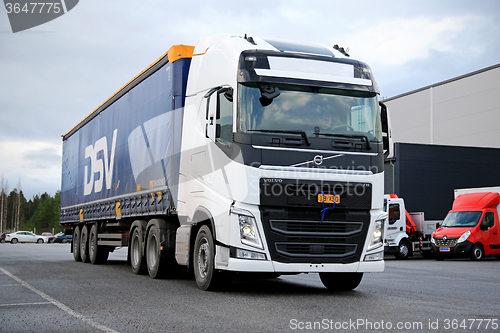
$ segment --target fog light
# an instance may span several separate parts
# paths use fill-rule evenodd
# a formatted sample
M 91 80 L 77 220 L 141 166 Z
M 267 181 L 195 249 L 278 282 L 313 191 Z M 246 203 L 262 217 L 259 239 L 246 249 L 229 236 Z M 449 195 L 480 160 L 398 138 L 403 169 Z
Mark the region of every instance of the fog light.
M 257 260 L 266 260 L 266 256 L 264 253 L 260 253 L 246 250 L 240 249 L 236 249 L 236 258 L 242 259 Z
M 364 261 L 376 261 L 383 260 L 384 258 L 384 252 L 376 252 L 378 253 L 369 254 L 365 255 Z

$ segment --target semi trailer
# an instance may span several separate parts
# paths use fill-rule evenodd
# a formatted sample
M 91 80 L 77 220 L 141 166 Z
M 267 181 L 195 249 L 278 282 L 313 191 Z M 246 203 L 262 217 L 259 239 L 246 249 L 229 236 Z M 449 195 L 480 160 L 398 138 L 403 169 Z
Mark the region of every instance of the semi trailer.
M 384 211 L 384 155 L 389 153 L 390 132 L 387 110 L 378 100 L 379 91 L 369 66 L 331 47 L 246 36 L 219 35 L 198 40 L 196 46 L 176 45 L 112 96 L 63 136 L 62 182 L 60 224 L 72 229 L 73 238 L 71 250 L 76 261 L 100 263 L 117 247 L 128 247 L 128 261 L 134 273 L 147 273 L 153 278 L 171 276 L 183 268 L 193 272 L 198 287 L 203 290 L 219 288 L 237 272 L 281 274 L 317 273 L 327 289 L 348 290 L 357 288 L 365 272 L 381 272 L 384 268 L 383 225 L 387 215 Z

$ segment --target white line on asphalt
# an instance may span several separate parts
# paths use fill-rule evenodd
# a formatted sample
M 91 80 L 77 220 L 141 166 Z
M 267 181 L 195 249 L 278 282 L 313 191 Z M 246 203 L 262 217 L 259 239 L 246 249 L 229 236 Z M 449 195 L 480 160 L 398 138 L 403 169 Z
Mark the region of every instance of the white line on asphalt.
M 29 289 L 48 301 L 56 306 L 65 312 L 91 325 L 96 328 L 109 333 L 118 333 L 118 332 L 99 323 L 89 318 L 87 318 L 83 315 L 73 310 L 67 306 L 46 294 L 40 291 L 24 281 L 1 267 L 0 266 L 0 271 L 17 281 Z
M 20 303 L 4 304 L 0 304 L 0 307 L 9 306 L 17 306 L 34 305 L 51 304 L 51 305 L 54 303 L 50 302 L 38 302 L 34 303 Z
M 20 284 L 2 284 L 4 285 L 0 285 L 0 287 L 5 287 L 16 286 L 20 286 Z

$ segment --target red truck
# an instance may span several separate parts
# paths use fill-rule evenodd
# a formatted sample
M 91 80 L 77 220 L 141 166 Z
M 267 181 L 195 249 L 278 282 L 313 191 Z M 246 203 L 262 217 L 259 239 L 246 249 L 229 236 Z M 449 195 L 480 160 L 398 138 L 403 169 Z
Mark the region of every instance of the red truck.
M 455 199 L 452 208 L 441 225 L 433 234 L 431 241 L 434 251 L 437 255 L 437 260 L 442 260 L 449 257 L 468 256 L 473 260 L 480 260 L 489 255 L 495 255 L 497 259 L 500 259 L 500 228 L 499 224 L 500 202 L 500 187 L 490 187 L 486 188 L 464 189 L 455 190 Z

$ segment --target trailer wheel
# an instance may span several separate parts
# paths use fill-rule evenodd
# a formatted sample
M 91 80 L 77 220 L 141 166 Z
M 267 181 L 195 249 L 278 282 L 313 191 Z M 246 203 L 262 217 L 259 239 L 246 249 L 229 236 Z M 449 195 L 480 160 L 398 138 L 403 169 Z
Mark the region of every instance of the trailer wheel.
M 400 241 L 398 248 L 398 250 L 395 255 L 396 258 L 401 260 L 406 259 L 409 257 L 410 253 L 410 244 L 404 239 Z
M 482 260 L 484 257 L 484 250 L 481 244 L 478 243 L 473 246 L 471 254 L 471 259 L 474 260 Z
M 93 224 L 90 231 L 89 236 L 89 244 L 88 248 L 90 261 L 93 264 L 100 264 L 106 262 L 109 255 L 108 247 L 104 246 L 98 246 L 98 239 L 97 224 Z
M 330 290 L 335 291 L 347 291 L 352 290 L 359 286 L 363 276 L 363 273 L 332 273 L 320 272 L 319 275 L 322 282 L 325 287 Z
M 88 227 L 89 226 L 85 225 L 82 228 L 80 238 L 80 255 L 82 262 L 86 263 L 89 262 L 88 240 Z
M 75 261 L 81 261 L 80 252 L 80 227 L 78 226 L 77 225 L 74 229 L 73 233 L 72 244 L 73 256 Z
M 142 249 L 143 237 L 143 229 L 139 226 L 134 229 L 130 242 L 130 260 L 133 272 L 136 274 L 144 274 L 146 270 L 145 267 L 145 263 Z
M 216 271 L 214 266 L 215 254 L 215 248 L 212 233 L 208 226 L 204 225 L 198 231 L 194 246 L 193 264 L 195 279 L 200 290 L 215 290 L 221 288 L 225 280 L 221 272 Z

